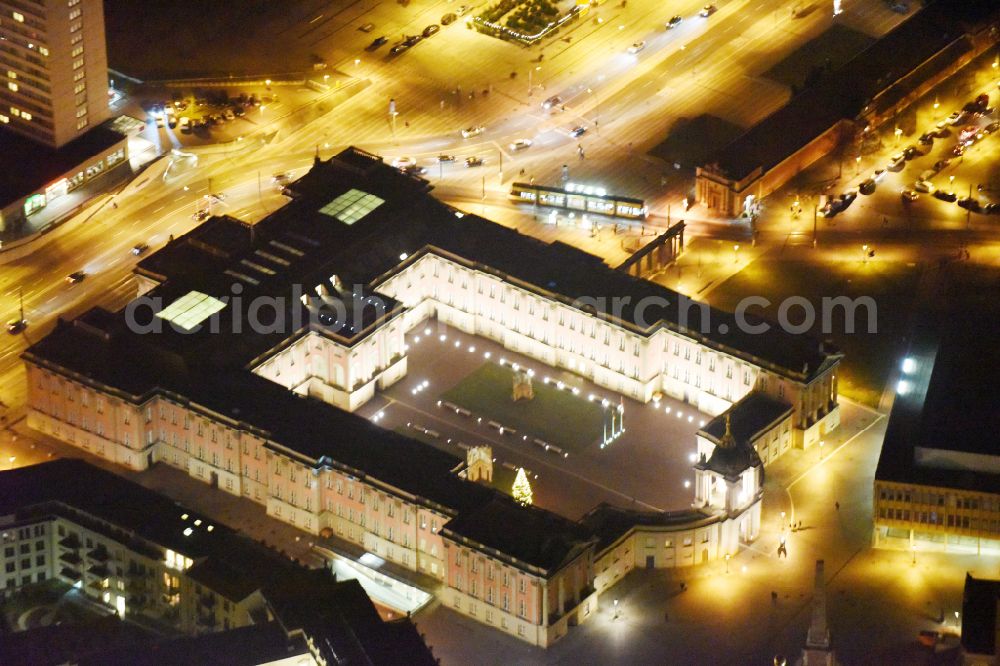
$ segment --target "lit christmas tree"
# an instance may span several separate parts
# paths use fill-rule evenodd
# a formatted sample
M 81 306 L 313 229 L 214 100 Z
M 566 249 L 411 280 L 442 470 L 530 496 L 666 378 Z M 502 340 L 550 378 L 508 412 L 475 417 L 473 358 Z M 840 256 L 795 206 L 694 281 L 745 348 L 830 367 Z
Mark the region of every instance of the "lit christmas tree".
M 523 505 L 529 505 L 533 503 L 532 490 L 525 471 L 523 467 L 518 469 L 516 477 L 512 487 L 512 494 L 514 499 Z

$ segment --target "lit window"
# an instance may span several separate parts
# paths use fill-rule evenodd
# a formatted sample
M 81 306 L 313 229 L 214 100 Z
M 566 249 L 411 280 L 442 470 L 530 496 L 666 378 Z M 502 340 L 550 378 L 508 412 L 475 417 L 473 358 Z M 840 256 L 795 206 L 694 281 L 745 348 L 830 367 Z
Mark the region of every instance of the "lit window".
M 8 88 L 13 91 L 17 91 L 19 87 L 18 84 L 17 84 L 12 81 L 11 81 L 9 82 L 8 83 Z
M 11 70 L 7 70 L 7 74 L 10 79 L 17 79 L 17 73 Z
M 89 124 L 89 121 L 85 118 L 77 121 L 77 130 L 81 129 Z
M 76 57 L 82 54 L 84 50 L 82 46 L 77 46 L 77 47 L 73 49 L 71 53 L 71 57 Z
M 49 54 L 49 50 L 45 47 L 41 47 L 40 45 L 39 49 L 39 53 L 44 56 L 48 56 Z
M 4 123 L 5 124 L 9 123 L 10 120 L 8 116 L 1 114 L 0 115 L 0 123 Z
M 29 112 L 22 112 L 21 118 L 26 121 L 31 121 L 33 117 Z
M 79 58 L 73 62 L 73 69 L 76 70 L 81 68 L 84 64 L 84 60 L 83 58 Z
M 86 115 L 87 114 L 87 110 L 85 106 L 77 108 L 76 114 L 76 117 L 80 118 Z
M 13 116 L 18 117 L 20 116 L 20 110 L 15 107 L 10 107 L 10 111 Z
M 11 14 L 16 22 L 24 22 L 24 15 L 16 11 Z

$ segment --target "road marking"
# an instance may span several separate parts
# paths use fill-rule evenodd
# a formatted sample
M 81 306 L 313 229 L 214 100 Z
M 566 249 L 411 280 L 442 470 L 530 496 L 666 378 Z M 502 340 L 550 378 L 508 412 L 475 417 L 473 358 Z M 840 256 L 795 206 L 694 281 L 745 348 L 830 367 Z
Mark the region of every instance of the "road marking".
M 162 205 L 152 211 L 152 213 L 154 213 L 158 212 L 164 208 L 165 208 L 165 205 Z

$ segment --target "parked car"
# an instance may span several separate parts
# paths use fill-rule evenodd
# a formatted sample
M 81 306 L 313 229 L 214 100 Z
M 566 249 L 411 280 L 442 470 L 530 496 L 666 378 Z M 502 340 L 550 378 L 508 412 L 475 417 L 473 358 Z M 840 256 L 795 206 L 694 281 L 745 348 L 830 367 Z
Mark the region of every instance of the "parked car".
M 390 55 L 397 55 L 409 49 L 409 45 L 404 43 L 400 43 L 393 46 L 390 50 Z
M 676 15 L 669 19 L 669 20 L 666 24 L 666 29 L 671 29 L 679 25 L 682 21 L 682 16 Z
M 455 161 L 455 156 L 446 154 L 439 154 L 436 159 L 439 163 L 450 163 Z
M 918 199 L 920 195 L 916 191 L 909 189 L 903 189 L 901 192 L 901 198 L 905 201 L 914 201 Z
M 235 116 L 240 118 L 245 116 L 245 111 L 243 106 L 236 106 L 232 108 L 232 110 Z
M 149 248 L 148 244 L 144 243 L 136 243 L 131 249 L 131 253 L 136 256 L 139 256 L 145 253 Z
M 15 319 L 7 322 L 6 327 L 7 332 L 11 335 L 15 335 L 24 331 L 28 327 L 28 322 L 23 319 Z
M 915 146 L 910 146 L 903 150 L 903 153 L 905 160 L 910 160 L 925 155 Z
M 358 30 L 367 33 L 372 31 L 374 27 L 374 23 L 368 22 L 359 27 Z
M 954 202 L 957 200 L 957 196 L 952 192 L 942 190 L 938 190 L 933 192 L 933 196 L 938 199 L 944 201 L 950 202 Z
M 441 19 L 441 24 L 445 26 L 449 25 L 457 20 L 457 15 L 454 13 L 448 13 L 443 15 Z
M 875 182 L 880 182 L 885 176 L 887 172 L 885 169 L 876 169 L 873 173 L 871 177 Z
M 957 203 L 959 207 L 974 212 L 982 212 L 982 204 L 976 199 L 971 197 L 967 197 L 958 200 Z
M 985 126 L 982 130 L 984 134 L 990 134 L 997 131 L 1000 127 L 1000 122 L 994 121 Z
M 983 212 L 990 215 L 1000 215 L 1000 203 L 989 203 L 984 207 Z
M 368 46 L 365 50 L 372 51 L 376 50 L 383 45 L 387 43 L 388 39 L 386 36 L 381 36 L 374 39 Z
M 461 5 L 457 10 L 458 17 L 459 16 L 465 16 L 470 10 L 471 12 L 471 7 L 466 5 Z
M 484 163 L 481 157 L 475 156 L 470 156 L 465 159 L 465 166 L 468 168 L 480 166 Z
M 945 168 L 950 164 L 951 160 L 950 158 L 945 158 L 937 161 L 934 165 L 934 169 L 939 172 Z
M 509 144 L 510 150 L 515 152 L 529 148 L 533 144 L 532 140 L 528 139 L 518 139 Z
M 928 132 L 923 134 L 919 137 L 918 142 L 922 145 L 932 145 L 935 135 L 933 132 Z
M 974 104 L 981 110 L 986 110 L 989 106 L 989 95 L 986 93 L 978 95 L 974 102 Z
M 223 116 L 227 121 L 231 121 L 236 118 L 235 114 L 231 108 L 228 108 L 223 111 Z
M 577 138 L 583 135 L 587 130 L 586 126 L 575 126 L 570 132 L 570 137 Z
M 422 38 L 428 38 L 433 35 L 440 31 L 440 26 L 436 24 L 431 24 L 426 27 L 422 32 Z
M 887 167 L 889 171 L 897 172 L 902 170 L 905 164 L 906 158 L 904 153 L 898 153 L 890 157 L 890 161 Z
M 936 189 L 932 182 L 928 180 L 919 180 L 914 183 L 913 189 L 918 192 L 929 193 L 933 194 Z
M 966 150 L 967 146 L 966 144 L 957 144 L 951 151 L 953 155 L 958 156 L 963 156 Z
M 482 125 L 477 126 L 473 126 L 465 129 L 461 131 L 463 138 L 469 138 L 480 135 L 485 131 L 485 127 Z
M 190 118 L 186 116 L 180 118 L 180 131 L 185 133 L 189 133 L 192 129 L 191 122 Z
M 417 164 L 413 158 L 406 156 L 395 158 L 392 162 L 392 166 L 398 169 L 404 169 Z
M 83 281 L 86 277 L 86 273 L 82 271 L 77 271 L 66 276 L 65 281 L 70 285 L 77 284 Z
M 410 47 L 416 45 L 423 37 L 420 35 L 412 35 L 406 37 L 402 43 Z
M 204 221 L 211 216 L 210 212 L 206 209 L 199 209 L 196 213 L 192 215 L 192 219 L 198 222 Z
M 860 183 L 859 188 L 860 193 L 864 195 L 870 195 L 874 193 L 876 189 L 877 185 L 876 181 L 872 178 L 868 178 Z
M 632 54 L 636 54 L 645 48 L 646 42 L 642 40 L 633 43 L 628 49 L 628 53 Z
M 561 96 L 555 95 L 545 100 L 542 104 L 542 109 L 548 110 L 559 107 L 562 103 Z
M 710 5 L 705 5 L 699 13 L 700 17 L 708 17 L 713 14 L 717 11 L 717 7 L 713 4 L 708 4 Z

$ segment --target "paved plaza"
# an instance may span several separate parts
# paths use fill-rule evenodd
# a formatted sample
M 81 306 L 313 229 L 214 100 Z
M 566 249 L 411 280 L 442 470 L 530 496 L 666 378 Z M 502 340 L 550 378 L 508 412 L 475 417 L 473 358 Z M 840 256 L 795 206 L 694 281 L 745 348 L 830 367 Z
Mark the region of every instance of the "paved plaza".
M 620 397 L 614 392 L 595 385 L 570 372 L 553 369 L 539 361 L 505 350 L 498 344 L 428 320 L 408 335 L 408 376 L 361 408 L 358 413 L 370 418 L 381 413 L 377 422 L 384 427 L 412 434 L 464 458 L 465 447 L 485 443 L 493 447 L 496 466 L 513 465 L 531 470 L 535 504 L 575 519 L 603 501 L 624 507 L 663 510 L 688 509 L 694 492 L 685 482 L 694 482 L 690 459 L 696 448 L 695 432 L 711 417 L 684 403 L 665 397 L 657 406 L 624 399 L 625 433 L 606 448 L 601 448 L 602 431 L 594 431 L 587 445 L 579 444 L 571 451 L 548 450 L 534 441 L 541 433 L 500 431 L 488 421 L 497 421 L 497 414 L 460 414 L 438 402 L 444 394 L 478 370 L 485 362 L 503 362 L 534 370 L 534 384 L 563 382 L 564 390 L 578 389 L 578 399 L 608 400 L 609 405 L 619 405 Z

